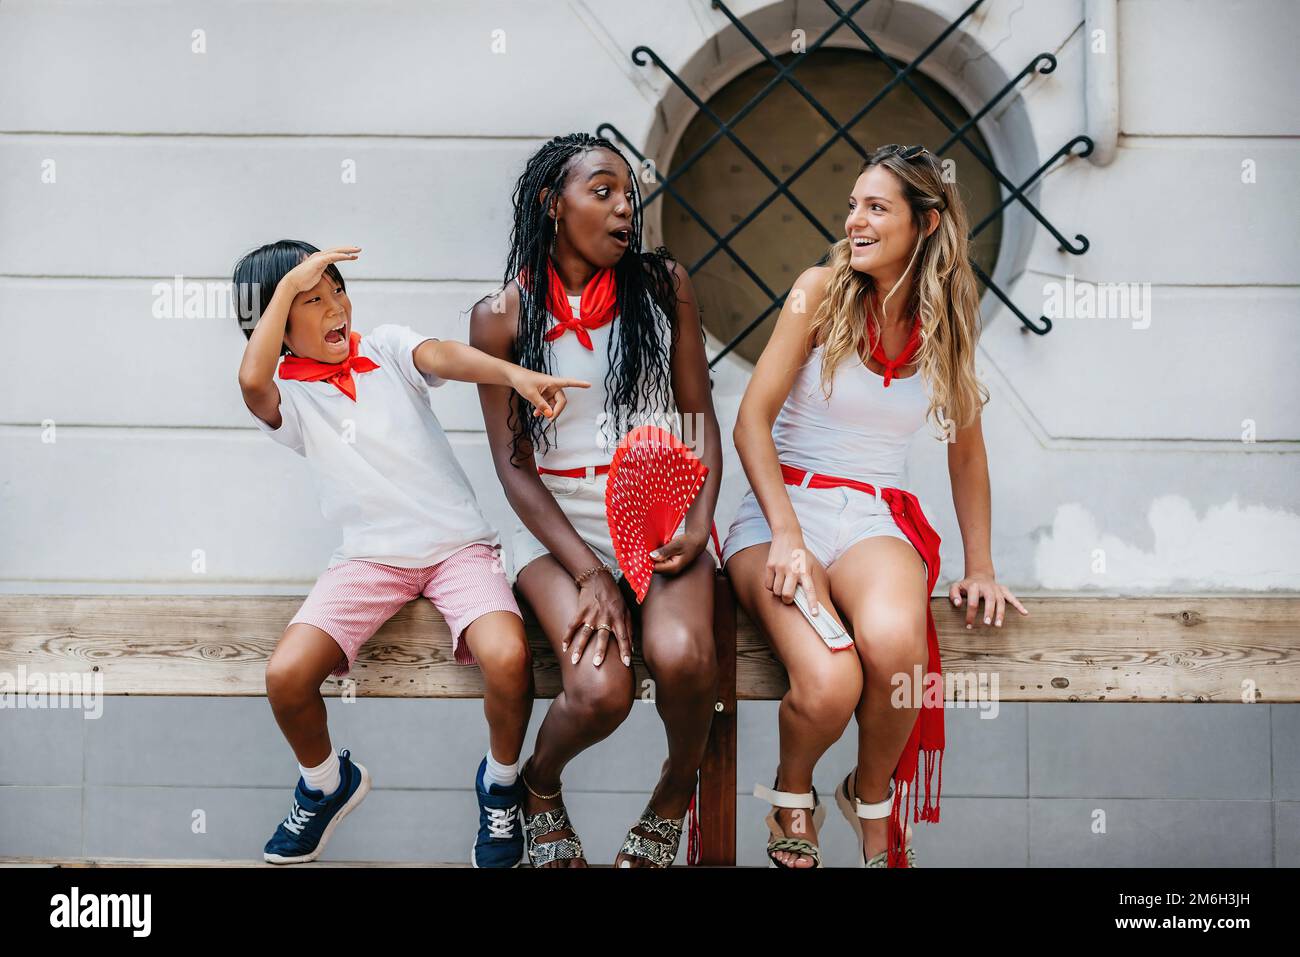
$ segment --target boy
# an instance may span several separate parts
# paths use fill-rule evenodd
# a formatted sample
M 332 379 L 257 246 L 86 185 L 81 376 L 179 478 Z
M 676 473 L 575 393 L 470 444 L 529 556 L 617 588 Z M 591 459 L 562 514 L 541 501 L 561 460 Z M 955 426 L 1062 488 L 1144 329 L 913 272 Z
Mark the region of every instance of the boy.
M 255 249 L 240 261 L 234 272 L 241 323 L 249 340 L 238 375 L 243 398 L 260 429 L 308 459 L 325 517 L 343 526 L 343 542 L 287 628 L 267 665 L 267 694 L 277 721 L 298 760 L 300 773 L 292 809 L 263 850 L 269 863 L 315 861 L 337 825 L 370 791 L 367 769 L 332 749 L 320 687 L 326 676 L 349 674 L 360 646 L 398 609 L 421 594 L 431 600 L 448 621 L 456 661 L 481 666 L 491 743 L 475 777 L 481 820 L 470 863 L 478 867 L 514 867 L 523 856 L 518 759 L 532 704 L 531 663 L 519 610 L 499 560 L 499 544 L 428 402 L 428 390 L 450 379 L 510 386 L 535 406 L 534 413 L 553 418 L 565 407 L 564 387 L 590 384 L 533 373 L 460 343 L 425 337 L 405 327 L 385 324 L 364 337 L 352 331 L 350 302 L 336 262 L 358 259 L 359 247 L 339 247 L 322 252 L 307 243 L 285 240 Z

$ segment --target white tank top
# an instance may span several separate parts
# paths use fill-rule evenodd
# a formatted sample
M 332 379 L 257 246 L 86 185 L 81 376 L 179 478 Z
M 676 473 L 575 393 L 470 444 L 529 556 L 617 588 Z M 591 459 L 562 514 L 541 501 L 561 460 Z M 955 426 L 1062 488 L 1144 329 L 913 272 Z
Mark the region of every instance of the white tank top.
M 629 422 L 611 418 L 605 407 L 607 396 L 605 380 L 609 365 L 608 354 L 609 341 L 622 319 L 616 319 L 596 329 L 588 330 L 594 348 L 588 351 L 570 329 L 549 344 L 551 349 L 550 374 L 560 377 L 580 379 L 592 383 L 589 389 L 573 388 L 565 390 L 567 405 L 548 433 L 551 449 L 536 454 L 537 464 L 551 470 L 610 464 L 619 439 L 630 429 L 641 424 L 666 424 L 651 413 Z M 580 296 L 568 295 L 574 318 L 579 316 Z M 655 303 L 653 307 L 658 322 L 662 323 L 665 316 Z M 616 410 L 615 415 L 630 416 L 630 410 Z
M 856 353 L 842 360 L 834 373 L 831 396 L 827 402 L 820 383 L 823 346 L 816 346 L 797 374 L 794 384 L 773 425 L 773 438 L 780 463 L 834 476 L 857 479 L 878 486 L 906 488 L 905 465 L 910 442 L 925 422 L 929 398 L 920 371 L 905 378 L 893 378 L 886 389 L 883 377 L 867 368 Z

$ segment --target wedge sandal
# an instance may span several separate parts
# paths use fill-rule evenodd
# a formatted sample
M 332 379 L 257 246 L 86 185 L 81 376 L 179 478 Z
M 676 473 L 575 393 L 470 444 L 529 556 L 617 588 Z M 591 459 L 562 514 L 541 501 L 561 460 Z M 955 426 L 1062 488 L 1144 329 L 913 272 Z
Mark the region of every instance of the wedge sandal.
M 865 837 L 863 820 L 885 818 L 890 816 L 895 787 L 894 780 L 890 780 L 889 792 L 881 802 L 865 803 L 856 798 L 856 768 L 853 768 L 836 790 L 836 803 L 858 838 L 857 867 L 883 868 L 888 866 L 888 851 L 881 851 L 866 860 L 864 846 Z M 910 827 L 906 828 L 907 845 L 904 855 L 909 867 L 916 867 L 914 850 L 911 844 L 912 831 Z
M 809 856 L 814 860 L 813 868 L 823 867 L 819 846 L 806 838 L 790 837 L 785 834 L 777 818 L 779 809 L 804 809 L 813 811 L 813 825 L 819 832 L 825 816 L 825 808 L 818 799 L 815 787 L 809 792 L 803 793 L 779 791 L 775 787 L 779 777 L 779 772 L 772 788 L 756 784 L 753 795 L 772 805 L 773 809 L 767 816 L 766 821 L 771 837 L 767 845 L 767 852 L 771 867 L 790 869 L 806 869 L 781 863 L 775 856 L 780 851 Z

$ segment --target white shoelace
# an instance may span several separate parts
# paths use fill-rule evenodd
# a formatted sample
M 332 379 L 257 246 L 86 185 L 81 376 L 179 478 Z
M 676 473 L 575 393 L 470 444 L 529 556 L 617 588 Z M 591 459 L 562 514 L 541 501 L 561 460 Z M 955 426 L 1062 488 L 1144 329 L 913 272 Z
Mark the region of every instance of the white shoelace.
M 488 823 L 489 834 L 493 838 L 507 839 L 513 836 L 514 821 L 517 811 L 517 806 L 511 806 L 507 808 L 486 808 L 489 816 Z
M 288 816 L 284 822 L 284 827 L 295 834 L 300 835 L 303 828 L 316 813 L 303 808 L 295 802 Z

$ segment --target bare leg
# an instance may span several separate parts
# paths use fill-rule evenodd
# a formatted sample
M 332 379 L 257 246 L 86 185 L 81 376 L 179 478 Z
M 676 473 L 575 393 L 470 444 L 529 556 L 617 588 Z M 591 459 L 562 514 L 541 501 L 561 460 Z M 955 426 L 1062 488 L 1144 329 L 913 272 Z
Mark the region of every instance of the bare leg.
M 312 625 L 297 622 L 287 628 L 268 662 L 266 673 L 267 696 L 278 724 L 300 764 L 305 767 L 314 767 L 324 762 L 332 751 L 327 725 L 327 711 L 319 688 L 331 673 L 347 661 L 338 644 L 324 631 Z
M 521 619 L 510 611 L 495 611 L 479 616 L 465 630 L 462 637 L 478 662 L 485 683 L 484 712 L 489 727 L 490 749 L 496 761 L 512 765 L 518 759 L 533 705 L 533 688 L 530 652 Z
M 563 690 L 555 697 L 539 730 L 534 751 L 523 769 L 525 778 L 524 815 L 530 815 L 562 805 L 560 797 L 540 799 L 531 791 L 549 795 L 559 791 L 563 769 L 572 758 L 609 735 L 624 721 L 632 706 L 634 690 L 633 672 L 615 655 L 610 655 L 600 667 L 594 666 L 592 653 L 585 654 L 575 666 L 561 648 L 561 641 L 577 610 L 578 589 L 560 564 L 549 554 L 531 561 L 520 573 L 517 585 L 542 625 L 560 667 Z M 585 860 L 557 861 L 547 866 L 586 866 Z M 567 829 L 548 836 L 553 841 L 572 834 Z
M 650 801 L 650 808 L 661 817 L 677 819 L 685 814 L 695 790 L 696 777 L 704 755 L 717 694 L 717 664 L 713 638 L 713 602 L 716 564 L 710 553 L 701 553 L 692 565 L 675 576 L 654 575 L 641 611 L 641 645 L 643 657 L 654 681 L 654 700 L 668 739 L 668 756 Z M 655 866 L 642 857 L 617 855 L 614 866 Z
M 889 536 L 876 536 L 857 543 L 830 566 L 831 593 L 838 607 L 845 609 L 855 636 L 855 646 L 865 674 L 865 688 L 856 709 L 859 737 L 856 793 L 859 800 L 869 803 L 884 801 L 896 765 L 920 712 L 908 703 L 908 707 L 895 707 L 890 699 L 894 675 L 904 675 L 911 687 L 916 663 L 924 668 L 928 659 L 926 632 L 928 599 L 924 564 L 912 544 Z M 889 818 L 864 819 L 864 850 L 868 858 L 888 848 Z
M 739 602 L 758 624 L 787 671 L 791 687 L 780 703 L 780 759 L 776 789 L 801 793 L 811 791 L 813 771 L 818 760 L 842 734 L 862 693 L 862 670 L 858 658 L 845 651 L 831 652 L 795 605 L 787 605 L 764 586 L 765 569 L 770 543 L 762 543 L 742 550 L 731 557 L 726 567 Z M 779 810 L 777 817 L 786 834 L 816 841 L 811 814 L 799 809 Z M 829 614 L 842 623 L 842 619 L 830 604 L 831 588 L 825 570 L 811 554 L 808 558 L 824 614 Z M 810 856 L 789 852 L 777 852 L 777 858 L 788 866 L 809 867 L 814 863 Z

